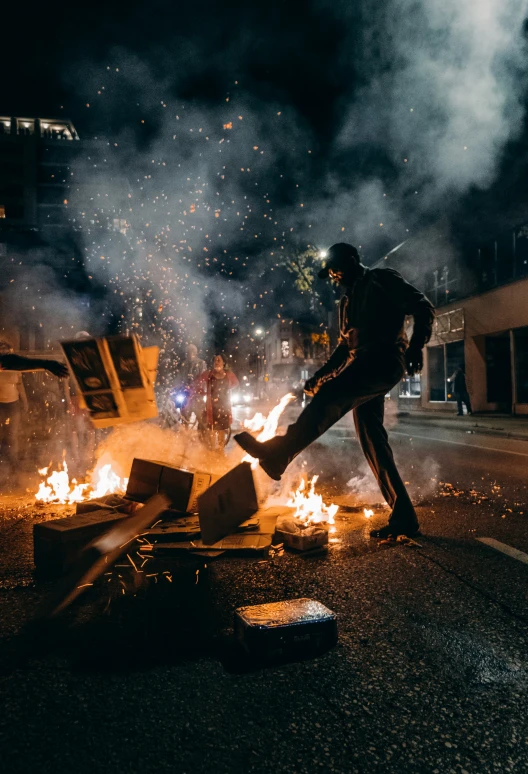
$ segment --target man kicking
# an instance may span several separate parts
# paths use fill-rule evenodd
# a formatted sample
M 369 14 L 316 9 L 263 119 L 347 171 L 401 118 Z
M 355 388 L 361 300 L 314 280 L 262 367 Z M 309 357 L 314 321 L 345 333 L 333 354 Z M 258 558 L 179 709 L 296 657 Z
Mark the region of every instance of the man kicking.
M 428 299 L 397 272 L 389 268 L 369 269 L 361 264 L 356 247 L 340 242 L 329 249 L 325 266 L 319 273 L 320 278 L 330 278 L 346 288 L 339 307 L 339 343 L 326 363 L 305 384 L 304 392 L 313 398 L 285 434 L 261 443 L 246 432 L 235 435 L 235 441 L 254 458 L 258 458 L 261 466 L 271 478 L 278 480 L 293 459 L 347 413 L 353 409 L 356 432 L 364 454 L 376 478 L 383 496 L 392 510 L 387 526 L 369 533 L 375 539 L 404 534 L 411 537 L 420 533 L 417 515 L 397 469 L 384 425 L 384 396 L 407 372 L 410 376 L 421 370 L 423 363 L 422 347 L 430 340 L 435 309 Z M 404 322 L 407 315 L 414 317 L 413 333 L 409 344 L 404 331 Z

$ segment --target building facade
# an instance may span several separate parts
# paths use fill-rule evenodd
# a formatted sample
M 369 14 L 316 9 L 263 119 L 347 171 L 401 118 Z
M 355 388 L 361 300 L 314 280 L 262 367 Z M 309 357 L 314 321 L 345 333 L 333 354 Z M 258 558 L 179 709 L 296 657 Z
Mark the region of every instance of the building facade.
M 424 368 L 421 376 L 407 377 L 393 390 L 392 397 L 398 401 L 400 410 L 426 409 L 456 411 L 456 403 L 450 379 L 458 366 L 464 368 L 473 411 L 477 412 L 528 415 L 528 227 L 523 224 L 474 249 L 472 265 L 466 260 L 459 269 L 456 264 L 433 270 L 430 286 L 425 283 L 428 295 L 436 305 L 437 313 L 431 339 L 425 350 Z

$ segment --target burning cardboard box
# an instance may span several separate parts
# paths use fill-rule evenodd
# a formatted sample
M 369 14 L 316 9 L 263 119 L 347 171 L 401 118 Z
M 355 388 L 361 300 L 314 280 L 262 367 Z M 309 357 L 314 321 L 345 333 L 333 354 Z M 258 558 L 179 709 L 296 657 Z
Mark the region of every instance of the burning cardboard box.
M 154 391 L 154 387 L 159 351 L 157 347 L 142 349 L 136 336 L 111 336 L 103 338 L 87 338 L 61 342 L 61 345 L 80 392 L 81 407 L 89 409 L 91 420 L 95 427 L 105 427 L 152 418 L 158 415 Z

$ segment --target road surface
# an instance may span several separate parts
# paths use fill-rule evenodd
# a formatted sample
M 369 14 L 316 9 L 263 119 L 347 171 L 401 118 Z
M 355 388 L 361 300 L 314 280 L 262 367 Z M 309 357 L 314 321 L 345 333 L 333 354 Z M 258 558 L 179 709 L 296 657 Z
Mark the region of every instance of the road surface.
M 387 514 L 364 463 L 347 418 L 297 460 L 284 486 L 295 485 L 301 473 L 321 475 L 321 491 L 341 504 L 334 541 L 326 555 L 308 557 L 287 553 L 269 560 L 219 559 L 197 574 L 194 567 L 181 568 L 173 583 L 160 584 L 147 601 L 127 592 L 107 606 L 103 588 L 80 600 L 53 628 L 29 639 L 20 633 L 49 588 L 34 581 L 31 569 L 31 532 L 34 521 L 52 515 L 53 508 L 36 511 L 28 498 L 3 500 L 0 611 L 2 623 L 2 755 L 4 771 L 103 772 L 360 772 L 525 772 L 528 765 L 528 726 L 527 715 L 528 553 L 527 442 L 414 424 L 390 423 L 395 454 L 418 507 L 423 532 L 419 547 L 384 548 L 367 538 L 370 527 L 385 523 Z M 318 599 L 339 615 L 339 646 L 316 659 L 250 671 L 233 657 L 230 640 L 233 609 L 241 605 L 306 596 Z M 364 504 L 375 510 L 372 519 L 363 515 Z

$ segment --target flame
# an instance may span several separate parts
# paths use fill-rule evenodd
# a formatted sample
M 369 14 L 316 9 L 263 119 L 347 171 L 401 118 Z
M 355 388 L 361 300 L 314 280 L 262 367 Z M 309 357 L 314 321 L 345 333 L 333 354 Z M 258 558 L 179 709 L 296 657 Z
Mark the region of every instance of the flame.
M 50 503 L 73 504 L 88 499 L 95 499 L 111 493 L 125 491 L 128 483 L 128 479 L 122 479 L 112 471 L 110 463 L 105 465 L 93 471 L 90 482 L 79 484 L 73 478 L 70 483 L 67 464 L 65 460 L 61 469 L 52 472 L 45 481 L 41 482 L 35 497 L 37 501 Z M 38 471 L 44 477 L 47 473 L 49 468 L 43 468 Z
M 128 478 L 121 479 L 112 469 L 109 463 L 94 471 L 91 484 L 93 491 L 89 498 L 96 498 L 117 492 L 122 492 L 126 490 L 128 483 Z
M 364 508 L 364 515 L 366 518 L 370 518 L 374 515 L 374 511 L 370 509 Z
M 321 495 L 315 493 L 315 485 L 318 479 L 316 474 L 311 480 L 308 485 L 304 477 L 296 491 L 291 493 L 286 505 L 295 508 L 294 518 L 299 520 L 307 524 L 313 524 L 325 522 L 331 525 L 335 525 L 335 516 L 338 511 L 338 506 L 334 504 L 325 505 Z M 329 529 L 332 533 L 336 531 L 335 527 Z M 306 493 L 307 485 L 309 488 Z
M 244 426 L 254 432 L 260 430 L 257 439 L 260 443 L 268 440 L 275 436 L 280 418 L 285 408 L 295 397 L 291 392 L 282 397 L 278 404 L 272 409 L 266 418 L 260 413 L 255 414 L 253 418 L 244 421 Z M 241 461 L 250 462 L 254 470 L 258 464 L 258 460 L 246 454 Z

